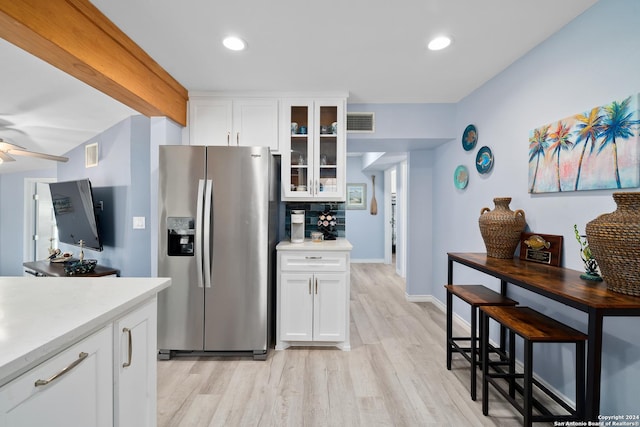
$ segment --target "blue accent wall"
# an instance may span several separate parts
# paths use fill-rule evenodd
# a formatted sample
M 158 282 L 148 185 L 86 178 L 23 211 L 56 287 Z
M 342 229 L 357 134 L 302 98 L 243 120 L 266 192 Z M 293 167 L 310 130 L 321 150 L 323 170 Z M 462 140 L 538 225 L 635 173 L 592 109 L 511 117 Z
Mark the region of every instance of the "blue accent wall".
M 142 216 L 149 222 L 150 214 L 150 120 L 142 116 L 133 116 L 119 123 L 91 139 L 87 143 L 99 142 L 99 164 L 95 167 L 85 168 L 85 148 L 84 144 L 66 153 L 69 162 L 58 165 L 58 181 L 64 181 L 87 178 L 92 182 L 95 203 L 102 202 L 103 210 L 99 215 L 104 248 L 102 252 L 84 249 L 86 259 L 97 259 L 99 264 L 119 269 L 121 276 L 140 277 L 151 277 L 150 248 L 151 243 L 149 223 L 144 229 L 133 229 L 132 220 L 133 216 Z M 79 247 L 60 244 L 61 249 L 73 252 L 76 257 L 79 253 Z
M 384 256 L 384 173 L 379 171 L 363 172 L 360 157 L 351 157 L 347 157 L 347 183 L 361 183 L 366 184 L 366 210 L 345 210 L 346 226 L 346 237 L 353 246 L 351 257 L 352 262 L 367 261 L 384 262 Z M 378 207 L 378 215 L 370 215 L 370 206 L 373 193 L 371 175 L 376 175 L 376 186 L 375 191 Z

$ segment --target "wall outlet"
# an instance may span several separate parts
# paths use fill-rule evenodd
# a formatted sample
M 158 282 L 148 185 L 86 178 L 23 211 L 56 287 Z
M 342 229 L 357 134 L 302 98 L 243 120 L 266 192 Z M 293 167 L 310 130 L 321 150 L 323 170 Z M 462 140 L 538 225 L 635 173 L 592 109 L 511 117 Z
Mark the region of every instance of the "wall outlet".
M 133 229 L 145 229 L 145 217 L 133 217 Z

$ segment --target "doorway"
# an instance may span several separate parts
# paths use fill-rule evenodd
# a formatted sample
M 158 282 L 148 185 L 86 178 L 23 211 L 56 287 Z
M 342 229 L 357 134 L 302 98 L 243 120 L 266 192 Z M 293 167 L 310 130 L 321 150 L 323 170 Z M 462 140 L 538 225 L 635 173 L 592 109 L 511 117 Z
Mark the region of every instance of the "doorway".
M 405 205 L 406 201 L 403 190 L 403 182 L 406 182 L 406 160 L 392 166 L 384 171 L 385 193 L 385 264 L 395 264 L 395 268 L 396 272 L 399 276 L 404 278 L 406 274 L 406 248 L 404 244 L 405 240 L 403 231 L 406 223 L 405 213 L 406 213 Z
M 50 248 L 57 248 L 57 231 L 50 192 L 48 183 L 57 181 L 52 178 L 25 178 L 24 191 L 24 208 L 25 216 L 23 248 L 23 261 L 26 262 L 48 259 Z

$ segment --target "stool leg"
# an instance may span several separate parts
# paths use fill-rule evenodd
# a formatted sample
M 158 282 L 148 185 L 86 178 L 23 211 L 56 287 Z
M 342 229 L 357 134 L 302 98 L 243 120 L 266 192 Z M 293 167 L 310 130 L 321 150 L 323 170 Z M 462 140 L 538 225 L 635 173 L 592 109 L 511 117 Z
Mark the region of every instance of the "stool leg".
M 488 329 L 488 317 L 485 313 L 481 311 L 480 316 L 480 330 L 481 328 L 480 342 L 482 354 L 482 411 L 484 416 L 488 415 L 488 403 L 489 399 L 488 386 L 488 363 L 489 359 L 488 342 L 488 336 L 489 332 Z
M 576 416 L 578 420 L 583 420 L 585 413 L 585 341 L 580 341 L 576 343 Z
M 509 373 L 511 377 L 509 379 L 509 393 L 510 397 L 515 398 L 515 360 L 516 356 L 515 347 L 515 343 L 516 337 L 513 331 L 509 330 L 509 354 L 508 352 L 509 358 L 508 357 L 509 365 Z
M 447 288 L 446 305 L 446 327 L 447 343 L 447 347 L 446 362 L 447 370 L 451 370 L 452 348 L 452 310 L 453 312 L 452 303 L 452 295 Z
M 476 368 L 478 363 L 477 358 L 478 347 L 477 346 L 477 313 L 478 309 L 472 305 L 471 308 L 471 332 L 470 341 L 471 369 L 471 383 L 470 388 L 471 394 L 471 398 L 474 402 L 476 399 L 476 389 L 477 385 L 476 372 L 477 372 Z
M 523 425 L 526 427 L 532 427 L 532 374 L 533 370 L 532 363 L 532 344 L 528 339 L 524 339 L 524 391 L 523 396 L 524 402 L 524 420 Z M 512 361 L 513 357 L 511 357 Z

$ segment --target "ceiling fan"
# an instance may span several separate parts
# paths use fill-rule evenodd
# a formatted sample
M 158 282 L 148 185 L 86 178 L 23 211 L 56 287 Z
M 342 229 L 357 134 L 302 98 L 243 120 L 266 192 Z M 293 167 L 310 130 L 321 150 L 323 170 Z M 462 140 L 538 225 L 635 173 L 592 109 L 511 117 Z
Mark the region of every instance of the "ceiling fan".
M 39 158 L 48 160 L 52 160 L 60 162 L 67 162 L 69 158 L 65 157 L 30 151 L 18 145 L 9 142 L 1 138 L 0 139 L 0 162 L 12 162 L 16 160 L 11 156 L 23 156 Z

